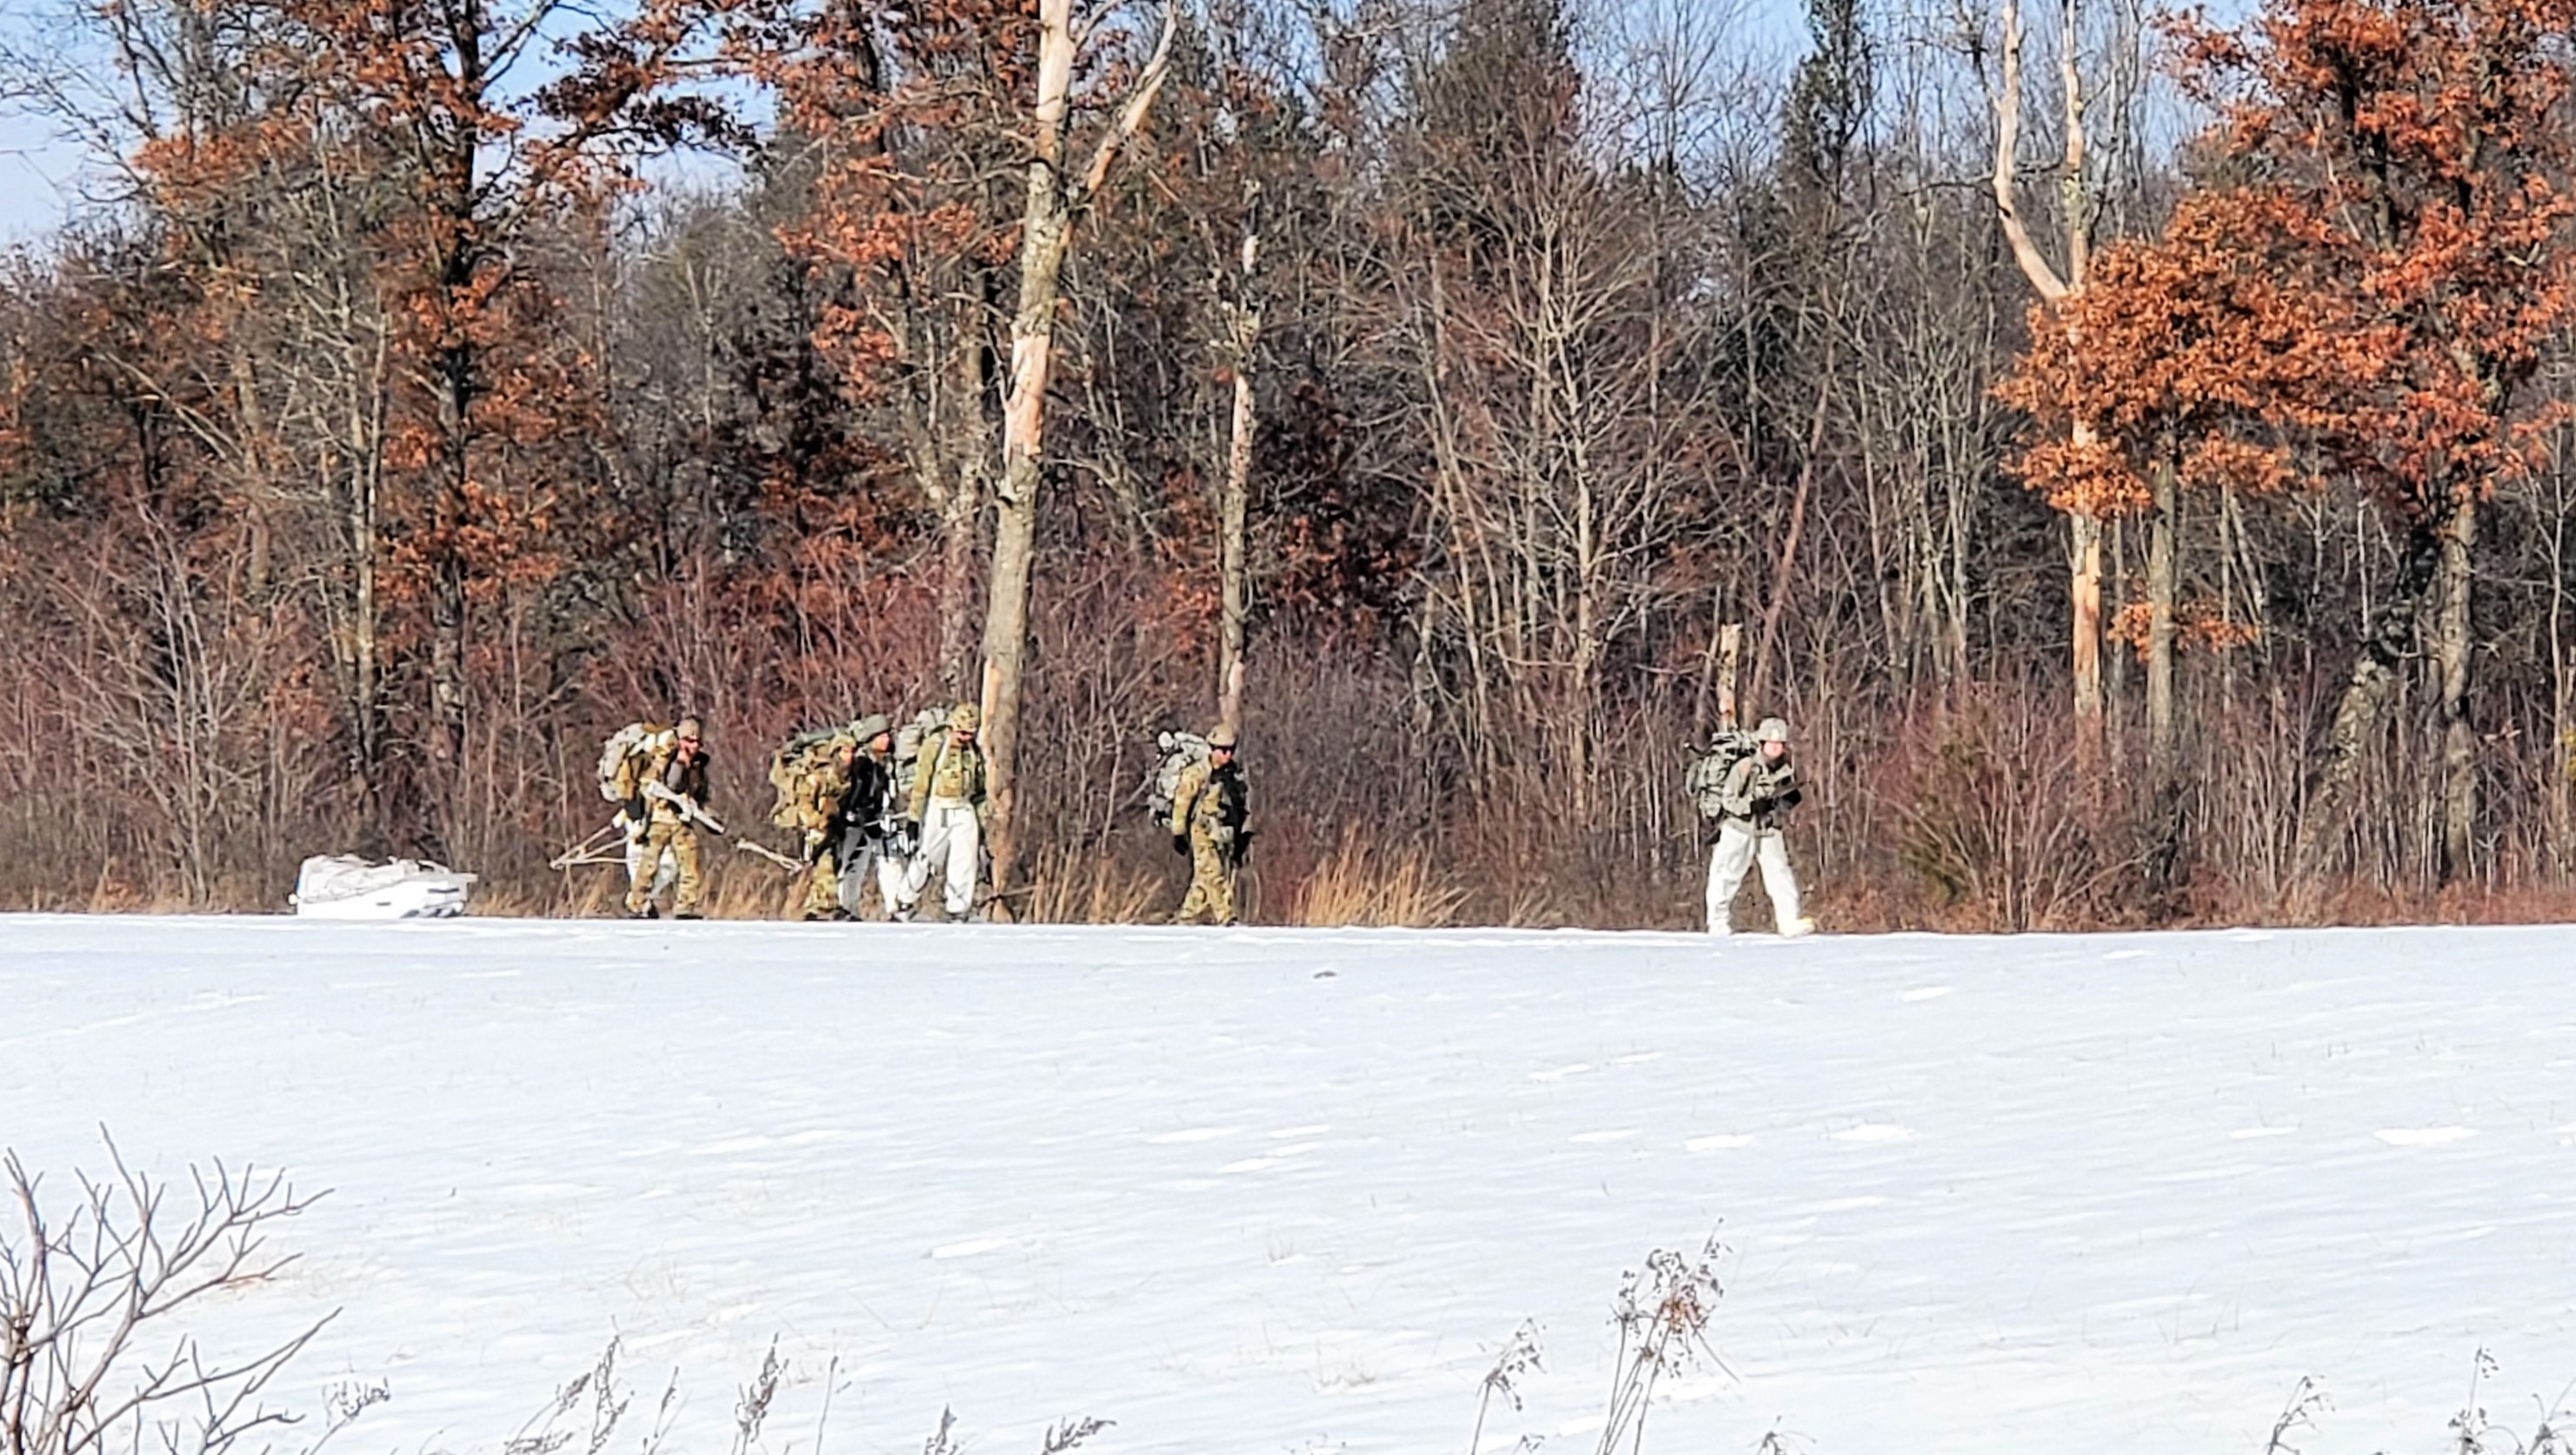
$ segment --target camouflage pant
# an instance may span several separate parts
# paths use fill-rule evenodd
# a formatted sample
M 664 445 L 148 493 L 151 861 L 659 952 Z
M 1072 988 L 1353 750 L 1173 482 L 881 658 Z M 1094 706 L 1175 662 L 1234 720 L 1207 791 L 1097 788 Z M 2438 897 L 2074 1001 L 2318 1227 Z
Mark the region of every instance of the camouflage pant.
M 658 816 L 650 823 L 625 902 L 629 913 L 642 913 L 651 901 L 652 876 L 667 849 L 679 867 L 673 911 L 678 915 L 694 915 L 699 912 L 702 889 L 699 836 L 695 827 L 683 820 Z
M 1224 852 L 1207 834 L 1194 830 L 1189 836 L 1192 877 L 1188 894 L 1173 920 L 1175 924 L 1194 923 L 1203 918 L 1219 925 L 1234 923 L 1234 876 Z
M 801 915 L 807 919 L 829 918 L 840 905 L 841 878 L 837 861 L 836 846 L 827 843 L 819 849 L 810 871 L 808 884 L 801 908 Z

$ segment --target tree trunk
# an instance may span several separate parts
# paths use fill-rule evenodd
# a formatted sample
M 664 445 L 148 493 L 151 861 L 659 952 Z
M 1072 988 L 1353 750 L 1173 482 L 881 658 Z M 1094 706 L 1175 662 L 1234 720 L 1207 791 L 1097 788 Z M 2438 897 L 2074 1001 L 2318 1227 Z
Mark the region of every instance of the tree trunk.
M 1220 506 L 1221 552 L 1221 608 L 1218 686 L 1220 720 L 1236 724 L 1244 669 L 1248 590 L 1246 545 L 1249 479 L 1253 455 L 1255 415 L 1248 348 L 1234 367 L 1231 432 Z
M 1258 196 L 1258 185 L 1247 185 L 1236 279 L 1236 295 L 1226 306 L 1232 380 L 1232 402 L 1226 466 L 1220 497 L 1220 657 L 1217 676 L 1220 721 L 1239 726 L 1240 695 L 1243 683 L 1248 591 L 1246 542 L 1249 484 L 1255 444 L 1256 412 L 1252 376 L 1262 317 L 1251 293 L 1262 241 L 1254 210 Z
M 1041 471 L 1044 404 L 1052 365 L 1052 335 L 1071 223 L 1061 164 L 1074 44 L 1071 32 L 1071 0 L 1043 0 L 1033 156 L 1029 166 L 1022 227 L 1018 303 L 1012 320 L 1009 392 L 1004 411 L 1004 448 L 984 634 L 983 708 L 989 803 L 988 839 L 997 912 L 1008 914 L 1000 895 L 1014 886 L 1018 860 L 1016 751 L 1027 642 L 1027 624 Z
M 2346 831 L 2368 750 L 2383 722 L 2418 610 L 2439 569 L 2441 524 L 2419 521 L 2409 528 L 2399 571 L 2377 611 L 2310 770 L 2306 801 L 2294 843 L 2291 880 L 2294 899 L 2303 907 L 2313 907 L 2329 862 Z
M 2149 613 L 2146 671 L 2146 699 L 2151 815 L 2147 855 L 2148 887 L 2151 899 L 2162 899 L 2176 887 L 2185 831 L 2178 754 L 2175 677 L 2178 507 L 2178 485 L 2172 449 L 2163 449 L 2150 473 L 2151 510 L 2147 577 Z
M 2445 886 L 2471 877 L 2475 873 L 2474 836 L 2478 797 L 2477 742 L 2467 715 L 2472 661 L 2472 623 L 2473 553 L 2477 524 L 2477 503 L 2470 498 L 2454 505 L 2448 527 L 2441 531 L 2437 585 L 2436 659 L 2440 678 L 2440 707 L 2444 730 L 2443 753 L 2440 880 Z
M 1069 224 L 1053 167 L 1042 162 L 1032 165 L 1022 253 L 1020 303 L 1013 322 L 1012 383 L 1004 420 L 1004 470 L 999 492 L 984 634 L 984 738 L 989 767 L 989 833 L 994 893 L 1013 888 L 1018 861 L 1016 743 L 1026 656 L 1028 607 L 1033 571 L 1036 513 L 1040 487 L 1043 405 L 1051 366 L 1052 330 Z
M 2566 646 L 2566 535 L 2569 510 L 2565 502 L 2566 479 L 2563 464 L 2553 479 L 2556 508 L 2547 510 L 2549 579 L 2548 646 L 2552 686 L 2551 741 L 2544 763 L 2548 764 L 2551 862 L 2563 884 L 2571 869 L 2571 857 L 2576 857 L 2576 675 L 2571 675 Z
M 1829 339 L 1818 384 L 1803 458 L 1793 492 L 1789 519 L 1775 563 L 1770 595 L 1766 603 L 1752 667 L 1751 684 L 1757 703 L 1763 702 L 1771 689 L 1769 680 L 1786 600 L 1794 571 L 1827 420 L 1834 352 Z
M 1041 0 L 1039 59 L 1019 269 L 1019 301 L 1012 320 L 1009 391 L 1003 418 L 1003 460 L 987 600 L 982 691 L 988 796 L 987 842 L 990 846 L 994 912 L 1005 919 L 1019 861 L 1016 754 L 1041 473 L 1044 406 L 1052 365 L 1052 333 L 1076 204 L 1099 186 L 1121 143 L 1140 128 L 1165 74 L 1178 14 L 1167 3 L 1160 38 L 1136 85 L 1081 179 L 1068 178 L 1063 158 L 1075 48 L 1071 0 Z
M 2104 740 L 2104 705 L 2101 656 L 2102 626 L 2102 522 L 2095 517 L 2074 511 L 2068 515 L 2070 542 L 2071 659 L 2080 779 L 2087 794 L 2098 792 Z

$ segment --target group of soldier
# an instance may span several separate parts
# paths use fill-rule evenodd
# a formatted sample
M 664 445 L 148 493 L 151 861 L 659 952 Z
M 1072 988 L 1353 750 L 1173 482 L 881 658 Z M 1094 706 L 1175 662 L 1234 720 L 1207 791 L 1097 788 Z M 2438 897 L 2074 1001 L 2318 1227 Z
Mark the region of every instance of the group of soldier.
M 871 878 L 885 918 L 911 921 L 934 879 L 948 920 L 978 917 L 989 778 L 976 704 L 959 702 L 947 715 L 944 732 L 921 744 L 906 783 L 898 782 L 894 725 L 882 714 L 864 717 L 836 739 L 824 770 L 806 777 L 785 808 L 786 820 L 803 835 L 804 919 L 857 919 Z M 1781 936 L 1812 934 L 1783 834 L 1784 819 L 1802 800 L 1784 720 L 1762 720 L 1751 736 L 1752 749 L 1728 766 L 1702 809 L 1714 827 L 1705 904 L 1709 934 L 1729 935 L 1732 906 L 1747 876 L 1758 866 Z M 703 891 L 699 824 L 709 823 L 707 757 L 700 721 L 687 717 L 645 767 L 639 801 L 628 805 L 630 886 L 625 904 L 631 917 L 656 916 L 656 882 L 665 854 L 677 864 L 673 917 L 699 918 Z M 1234 727 L 1224 724 L 1205 736 L 1206 754 L 1179 773 L 1165 826 L 1192 866 L 1189 887 L 1173 922 L 1234 924 L 1236 879 L 1250 842 L 1248 795 Z
M 983 830 L 989 809 L 987 760 L 979 741 L 981 710 L 971 701 L 950 709 L 942 732 L 924 738 L 909 766 L 909 782 L 899 781 L 895 725 L 884 715 L 868 715 L 830 739 L 831 752 L 818 771 L 800 776 L 782 809 L 782 820 L 801 835 L 802 854 L 796 865 L 806 878 L 800 913 L 806 920 L 859 918 L 867 884 L 873 879 L 881 916 L 911 922 L 935 880 L 947 920 L 981 918 L 977 889 L 984 876 Z M 629 917 L 656 918 L 665 858 L 671 862 L 671 914 L 680 920 L 702 917 L 704 885 L 700 829 L 716 827 L 708 809 L 708 757 L 701 720 L 689 716 L 647 760 L 621 818 L 628 825 Z M 1235 728 L 1224 724 L 1205 736 L 1206 756 L 1181 771 L 1166 826 L 1193 866 L 1190 885 L 1173 923 L 1235 923 L 1235 882 L 1250 840 L 1248 797 Z

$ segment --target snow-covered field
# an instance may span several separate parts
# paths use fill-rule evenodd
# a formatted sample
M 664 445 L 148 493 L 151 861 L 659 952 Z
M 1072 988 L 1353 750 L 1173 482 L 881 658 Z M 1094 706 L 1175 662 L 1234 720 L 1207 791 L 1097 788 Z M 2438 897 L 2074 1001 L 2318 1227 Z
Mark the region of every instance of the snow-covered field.
M 206 1310 L 205 1335 L 232 1346 L 319 1310 L 345 1309 L 284 1385 L 297 1402 L 352 1376 L 392 1389 L 336 1450 L 489 1451 L 620 1332 L 644 1409 L 679 1368 L 675 1452 L 712 1455 L 731 1438 L 734 1395 L 774 1336 L 792 1371 L 763 1439 L 770 1454 L 917 1451 L 946 1405 L 977 1455 L 1030 1455 L 1051 1418 L 1114 1418 L 1099 1452 L 1464 1451 L 1484 1370 L 1522 1320 L 1538 1321 L 1545 1365 L 1488 1424 L 1484 1447 L 1591 1451 L 1611 1380 L 1610 1296 L 1648 1250 L 1724 1242 L 1714 1366 L 1674 1383 L 1647 1428 L 1647 1451 L 1747 1451 L 1770 1428 L 1813 1451 L 2256 1451 L 2295 1380 L 2316 1374 L 2333 1398 L 2308 1451 L 2439 1450 L 2482 1346 L 2501 1364 L 2482 1401 L 2522 1426 L 2576 1377 L 2576 930 L 1704 941 L 1680 936 L 458 922 L 377 927 L 241 920 L 0 919 L 0 1139 L 38 1168 L 98 1167 L 103 1122 L 131 1160 L 166 1174 L 210 1156 L 283 1164 L 333 1195 L 288 1231 L 307 1258 L 280 1287 Z

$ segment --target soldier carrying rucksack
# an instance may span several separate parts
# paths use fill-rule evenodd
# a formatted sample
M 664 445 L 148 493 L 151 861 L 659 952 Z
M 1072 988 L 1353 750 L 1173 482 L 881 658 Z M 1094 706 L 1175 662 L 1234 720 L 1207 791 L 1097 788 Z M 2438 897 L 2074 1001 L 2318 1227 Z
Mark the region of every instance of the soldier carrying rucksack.
M 1802 914 L 1799 889 L 1780 825 L 1803 796 L 1789 753 L 1789 732 L 1784 719 L 1766 717 L 1750 736 L 1730 731 L 1710 752 L 1693 763 L 1686 782 L 1703 816 L 1718 824 L 1707 884 L 1706 911 L 1709 934 L 1729 935 L 1732 903 L 1748 871 L 1758 864 L 1780 934 L 1791 937 L 1813 933 L 1814 923 Z
M 850 759 L 835 817 L 840 869 L 837 904 L 843 917 L 856 918 L 861 907 L 863 886 L 872 871 L 877 882 L 882 909 L 888 918 L 910 920 L 913 901 L 908 888 L 909 862 L 918 831 L 903 813 L 893 757 L 895 731 L 886 716 L 871 714 L 852 727 L 856 747 Z
M 1234 882 L 1247 856 L 1252 836 L 1248 823 L 1248 785 L 1237 759 L 1238 736 L 1231 724 L 1218 727 L 1205 736 L 1206 755 L 1182 768 L 1173 787 L 1168 823 L 1176 850 L 1188 854 L 1193 868 L 1189 890 L 1172 923 L 1185 925 L 1204 919 L 1220 925 L 1235 924 Z
M 630 860 L 630 888 L 625 903 L 630 918 L 654 918 L 657 912 L 654 897 L 658 889 L 654 874 L 666 852 L 675 860 L 678 872 L 673 918 L 701 918 L 700 825 L 722 832 L 708 812 L 708 757 L 699 720 L 683 718 L 667 739 L 654 748 L 635 778 L 636 798 L 627 805 L 629 815 L 642 817 L 640 853 Z
M 769 774 L 776 796 L 772 822 L 798 835 L 800 851 L 796 864 L 807 882 L 799 913 L 807 921 L 837 916 L 840 860 L 839 809 L 857 744 L 850 724 L 800 731 L 772 755 Z
M 920 825 L 921 843 L 906 880 L 907 899 L 917 902 L 934 875 L 941 878 L 945 913 L 950 920 L 965 920 L 974 908 L 975 889 L 981 870 L 982 827 L 987 807 L 988 763 L 977 741 L 982 717 L 977 703 L 961 702 L 948 713 L 946 731 L 920 743 L 908 797 L 909 816 Z

